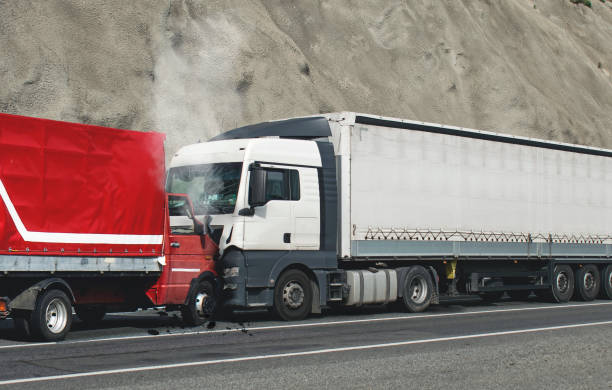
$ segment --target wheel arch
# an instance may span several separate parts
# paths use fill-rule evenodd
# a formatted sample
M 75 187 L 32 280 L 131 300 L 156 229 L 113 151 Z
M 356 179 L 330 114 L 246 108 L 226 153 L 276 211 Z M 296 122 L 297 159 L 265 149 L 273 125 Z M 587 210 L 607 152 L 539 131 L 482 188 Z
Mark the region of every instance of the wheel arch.
M 184 305 L 188 305 L 192 297 L 196 292 L 198 285 L 201 281 L 207 280 L 212 283 L 216 293 L 217 297 L 221 296 L 223 289 L 223 282 L 222 278 L 221 278 L 211 271 L 208 270 L 203 272 L 197 277 L 191 280 L 189 289 L 184 301 Z
M 76 301 L 73 291 L 69 284 L 63 278 L 49 278 L 38 282 L 35 284 L 27 288 L 15 297 L 9 304 L 11 310 L 34 310 L 38 298 L 41 293 L 50 289 L 57 289 L 63 291 L 69 299 L 71 304 L 74 305 Z

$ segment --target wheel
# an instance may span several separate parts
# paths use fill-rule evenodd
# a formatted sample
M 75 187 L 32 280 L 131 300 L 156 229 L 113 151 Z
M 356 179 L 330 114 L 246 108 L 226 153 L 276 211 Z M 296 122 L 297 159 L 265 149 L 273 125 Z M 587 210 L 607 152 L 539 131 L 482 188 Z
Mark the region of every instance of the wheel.
M 531 290 L 511 290 L 507 292 L 509 293 L 508 294 L 512 300 L 519 301 L 523 301 L 528 299 L 531 294 Z
M 276 283 L 274 294 L 274 301 L 273 310 L 277 316 L 286 321 L 295 321 L 304 319 L 310 314 L 313 296 L 310 278 L 301 271 L 296 269 L 292 269 L 283 273 Z
M 576 274 L 576 289 L 575 293 L 577 297 L 584 301 L 590 301 L 594 299 L 599 295 L 601 279 L 598 268 L 594 265 L 590 264 L 579 268 Z
M 551 282 L 551 289 L 554 300 L 558 302 L 568 302 L 572 296 L 574 292 L 574 274 L 572 268 L 568 265 L 557 265 L 554 270 Z
M 413 266 L 408 272 L 405 278 L 403 289 L 403 302 L 407 311 L 412 312 L 421 312 L 427 309 L 430 305 L 433 289 L 433 283 L 429 272 L 421 266 Z
M 498 301 L 503 297 L 504 291 L 492 291 L 488 292 L 483 292 L 479 294 L 480 298 L 484 301 L 488 303 L 492 303 Z
M 190 326 L 198 326 L 203 324 L 212 317 L 217 307 L 217 301 L 213 284 L 209 280 L 204 280 L 199 282 L 198 286 L 190 298 L 188 305 L 183 307 L 181 310 L 183 321 Z
M 35 307 L 31 314 L 29 325 L 30 331 L 35 338 L 47 341 L 58 341 L 63 340 L 70 329 L 72 322 L 72 306 L 68 297 L 63 291 L 56 289 L 50 289 L 43 292 L 38 296 Z
M 602 280 L 601 284 L 602 288 L 600 289 L 602 298 L 612 299 L 612 265 L 607 265 L 604 269 L 601 275 L 602 276 Z
M 87 326 L 93 326 L 98 324 L 104 317 L 106 313 L 106 309 L 102 306 L 75 306 L 75 311 L 81 321 Z

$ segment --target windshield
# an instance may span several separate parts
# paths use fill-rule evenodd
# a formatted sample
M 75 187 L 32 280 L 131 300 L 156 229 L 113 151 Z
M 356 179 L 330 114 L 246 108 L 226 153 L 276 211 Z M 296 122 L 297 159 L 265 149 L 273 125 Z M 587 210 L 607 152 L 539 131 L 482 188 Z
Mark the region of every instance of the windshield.
M 167 191 L 170 193 L 183 193 L 188 194 L 193 204 L 196 215 L 223 214 L 229 214 L 233 213 L 235 207 L 242 167 L 242 162 L 236 162 L 234 163 L 217 163 L 178 167 L 169 169 L 167 185 Z

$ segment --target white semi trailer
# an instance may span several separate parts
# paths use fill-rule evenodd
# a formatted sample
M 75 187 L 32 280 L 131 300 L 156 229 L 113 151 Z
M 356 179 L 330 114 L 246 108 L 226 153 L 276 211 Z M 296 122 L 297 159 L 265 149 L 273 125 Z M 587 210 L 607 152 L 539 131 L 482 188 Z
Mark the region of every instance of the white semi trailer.
M 533 292 L 564 303 L 573 297 L 588 301 L 601 296 L 612 300 L 612 151 L 468 129 L 346 112 L 256 124 L 228 131 L 206 142 L 184 147 L 172 158 L 167 183 L 168 192 L 190 194 L 197 215 L 210 215 L 210 231 L 220 247 L 218 263 L 224 278 L 225 305 L 240 308 L 269 307 L 286 320 L 300 319 L 329 306 L 397 303 L 412 312 L 423 311 L 443 295 L 477 294 L 486 299 L 497 299 L 505 292 L 515 299 L 523 299 Z

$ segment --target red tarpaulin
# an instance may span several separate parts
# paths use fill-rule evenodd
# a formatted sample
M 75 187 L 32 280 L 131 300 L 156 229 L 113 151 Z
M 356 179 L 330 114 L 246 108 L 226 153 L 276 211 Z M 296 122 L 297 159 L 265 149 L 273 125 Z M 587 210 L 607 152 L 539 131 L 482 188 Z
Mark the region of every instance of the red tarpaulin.
M 17 252 L 34 254 L 73 253 L 108 255 L 140 255 L 149 256 L 160 253 L 164 228 L 164 134 L 123 130 L 4 114 L 0 115 L 0 253 Z

